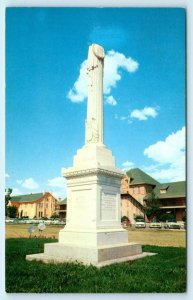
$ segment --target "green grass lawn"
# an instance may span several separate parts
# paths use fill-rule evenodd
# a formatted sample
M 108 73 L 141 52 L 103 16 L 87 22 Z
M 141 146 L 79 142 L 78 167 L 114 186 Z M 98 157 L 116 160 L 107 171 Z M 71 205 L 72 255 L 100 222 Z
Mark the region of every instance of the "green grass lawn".
M 166 292 L 173 293 L 177 292 L 180 293 L 186 291 L 186 248 L 149 246 L 143 246 L 143 251 L 154 252 L 158 253 L 158 255 L 131 262 L 116 264 L 104 267 L 98 269 L 93 266 L 86 266 L 79 264 L 66 263 L 57 265 L 51 264 L 45 264 L 33 261 L 31 262 L 25 260 L 26 254 L 43 252 L 43 243 L 54 242 L 58 240 L 48 239 L 22 238 L 24 239 L 6 239 L 6 291 L 10 293 L 103 293 L 148 293 L 157 292 L 161 293 Z

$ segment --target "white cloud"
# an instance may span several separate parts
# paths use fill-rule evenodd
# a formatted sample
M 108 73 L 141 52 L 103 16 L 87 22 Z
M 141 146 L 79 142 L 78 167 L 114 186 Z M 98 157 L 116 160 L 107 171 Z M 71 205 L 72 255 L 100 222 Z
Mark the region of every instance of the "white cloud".
M 106 98 L 106 103 L 108 103 L 108 104 L 113 106 L 117 105 L 117 102 L 113 96 L 109 96 L 107 97 Z
M 149 146 L 149 147 L 144 150 L 144 154 L 148 156 L 150 158 L 158 162 L 163 164 L 176 162 L 180 158 L 185 155 L 185 127 L 183 127 L 183 128 L 175 133 L 170 134 L 164 141 L 159 141 L 154 144 Z
M 159 180 L 165 180 L 174 181 L 185 180 L 185 133 L 186 131 L 184 126 L 182 129 L 176 132 L 171 134 L 163 141 L 159 141 L 145 149 L 144 151 L 144 155 L 153 160 L 157 163 L 154 168 L 152 167 L 149 174 Z
M 120 116 L 116 115 L 118 120 L 123 121 L 127 121 L 128 124 L 130 124 L 132 123 L 134 118 L 140 120 L 140 121 L 145 120 L 146 120 L 150 117 L 156 118 L 154 117 L 156 117 L 158 113 L 157 110 L 160 108 L 158 107 L 145 107 L 145 108 L 140 110 L 138 109 L 133 110 L 129 115 L 124 116 Z
M 139 66 L 139 63 L 130 57 L 126 58 L 124 54 L 111 50 L 109 51 L 108 51 L 105 57 L 104 70 L 104 92 L 105 94 L 109 94 L 111 93 L 111 89 L 116 87 L 118 81 L 120 81 L 122 76 L 121 72 L 121 69 L 129 73 L 133 73 L 136 72 Z
M 54 187 L 54 190 L 53 188 L 52 192 L 56 197 L 61 198 L 62 198 L 62 199 L 66 197 L 67 192 L 66 183 L 66 179 L 63 177 L 56 177 L 52 179 L 49 179 L 48 181 L 48 185 L 52 187 Z
M 39 186 L 40 185 L 36 182 L 35 181 L 33 178 L 28 178 L 24 180 L 16 180 L 17 183 L 23 187 L 29 189 L 37 189 Z
M 5 178 L 9 178 L 10 177 L 9 174 L 6 173 L 5 176 Z
M 158 112 L 157 113 L 157 108 L 153 107 L 145 107 L 145 108 L 141 110 L 137 109 L 133 110 L 130 115 L 131 118 L 135 118 L 141 121 L 143 120 L 147 120 L 150 117 L 155 118 L 157 116 Z
M 48 179 L 48 185 L 54 187 L 64 188 L 66 184 L 66 182 L 65 178 L 61 177 L 56 177 L 52 179 Z
M 11 196 L 15 196 L 20 195 L 23 193 L 17 188 L 13 188 L 12 191 Z
M 152 171 L 153 172 L 158 169 L 159 169 L 160 165 L 161 164 L 150 164 L 152 165 L 147 165 L 149 166 L 145 165 L 141 166 L 141 169 L 148 173 L 149 175 Z
M 80 71 L 79 76 L 75 83 L 74 84 L 73 88 L 70 90 L 67 96 L 72 102 L 81 102 L 85 100 L 87 96 L 87 76 L 86 72 L 87 64 L 87 60 L 84 60 L 81 65 L 80 67 Z
M 128 119 L 129 118 L 125 116 L 121 116 L 120 119 L 122 121 L 124 121 Z
M 122 76 L 121 70 L 123 70 L 129 73 L 133 73 L 136 72 L 139 66 L 139 63 L 131 58 L 132 57 L 125 57 L 125 55 L 121 53 L 112 50 L 108 51 L 105 57 L 104 70 L 104 94 L 106 95 L 110 95 L 112 88 L 116 88 L 117 82 L 121 80 Z M 86 75 L 87 60 L 84 60 L 80 66 L 80 70 L 79 75 L 73 86 L 73 88 L 68 92 L 67 97 L 73 102 L 80 102 L 84 101 L 87 97 L 87 73 Z M 111 103 L 108 103 L 112 105 L 112 101 Z
M 122 163 L 123 168 L 121 169 L 124 171 L 128 170 L 134 167 L 135 164 L 134 163 L 129 161 L 124 161 L 126 162 Z
M 22 180 L 16 180 L 17 184 L 20 184 L 18 185 L 22 184 Z
M 155 169 L 147 173 L 151 176 L 161 182 L 168 182 L 166 181 L 172 182 L 185 180 L 185 160 L 182 165 L 182 163 L 178 165 L 179 164 L 172 164 L 167 167 L 164 168 L 164 166 L 160 166 L 160 168 L 155 167 Z

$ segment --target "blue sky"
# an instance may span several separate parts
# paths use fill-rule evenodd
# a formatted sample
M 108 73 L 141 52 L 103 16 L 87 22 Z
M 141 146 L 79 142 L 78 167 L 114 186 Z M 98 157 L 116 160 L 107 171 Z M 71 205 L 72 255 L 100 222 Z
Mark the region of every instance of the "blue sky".
M 97 9 L 79 8 L 8 8 L 6 14 L 6 186 L 14 189 L 14 194 L 36 192 L 48 190 L 63 198 L 66 193 L 65 182 L 61 177 L 61 168 L 71 166 L 73 157 L 78 149 L 84 145 L 84 126 L 86 115 L 86 96 L 84 72 L 84 62 L 87 58 L 88 48 L 91 43 L 99 43 L 104 47 L 106 53 L 104 86 L 105 144 L 111 149 L 116 158 L 116 165 L 122 169 L 128 169 L 134 167 L 141 168 L 161 182 L 185 180 L 185 108 L 186 94 L 185 71 L 185 11 L 181 9 L 143 9 L 103 8 Z

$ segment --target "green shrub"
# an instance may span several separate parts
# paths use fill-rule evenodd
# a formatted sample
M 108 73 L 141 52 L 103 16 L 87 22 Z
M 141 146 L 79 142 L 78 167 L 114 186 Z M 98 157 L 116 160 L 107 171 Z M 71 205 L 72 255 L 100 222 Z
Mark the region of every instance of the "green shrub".
M 122 216 L 121 221 L 121 222 L 128 221 L 129 221 L 129 218 L 126 216 Z

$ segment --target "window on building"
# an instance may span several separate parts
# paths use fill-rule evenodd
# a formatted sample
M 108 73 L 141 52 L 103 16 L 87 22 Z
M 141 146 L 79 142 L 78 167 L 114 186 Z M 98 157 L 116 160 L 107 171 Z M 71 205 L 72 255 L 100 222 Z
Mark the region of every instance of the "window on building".
M 48 203 L 46 203 L 46 208 L 48 208 Z
M 132 191 L 134 195 L 135 192 L 135 188 L 133 186 Z
M 140 186 L 138 186 L 138 193 L 140 193 Z
M 151 187 L 150 186 L 146 186 L 146 193 L 150 193 L 151 191 Z

